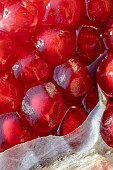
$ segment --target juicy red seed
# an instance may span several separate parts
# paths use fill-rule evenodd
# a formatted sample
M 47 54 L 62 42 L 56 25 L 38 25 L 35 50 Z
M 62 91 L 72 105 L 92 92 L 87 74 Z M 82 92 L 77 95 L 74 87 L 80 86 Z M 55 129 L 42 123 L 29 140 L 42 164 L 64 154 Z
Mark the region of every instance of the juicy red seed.
M 81 110 L 80 106 L 71 105 L 69 106 L 65 106 L 65 107 L 61 113 L 61 115 L 63 111 L 64 116 L 62 120 L 61 119 L 61 123 L 58 129 L 58 135 L 65 135 L 71 132 L 77 128 L 85 121 L 86 117 L 86 116 L 85 112 L 81 112 Z
M 67 26 L 72 25 L 78 21 L 80 17 L 80 7 L 79 0 L 47 0 L 43 1 L 43 0 L 38 1 L 36 0 L 32 0 L 34 1 L 28 0 L 34 4 L 37 9 L 39 15 L 38 16 L 38 23 L 41 25 L 47 25 L 62 26 Z
M 81 0 L 79 1 L 80 5 L 80 11 L 83 16 L 87 15 L 86 6 L 86 0 Z
M 44 55 L 47 61 L 52 64 L 61 64 L 61 63 L 66 61 L 70 56 L 71 55 L 73 54 L 75 41 L 74 38 L 74 32 L 72 32 L 69 30 L 63 29 L 52 27 L 47 27 L 43 26 L 45 27 L 38 27 L 34 34 L 32 38 L 32 41 L 34 45 L 35 46 L 37 51 L 42 55 Z
M 83 95 L 89 90 L 92 85 L 92 80 L 90 75 L 85 65 L 79 60 L 77 56 L 73 56 L 73 58 L 72 58 L 65 63 L 56 67 L 54 71 L 54 79 L 60 87 L 61 86 L 65 91 L 65 93 L 71 94 L 72 95 L 77 98 Z
M 22 88 L 21 86 L 11 74 L 7 75 L 8 74 L 1 74 L 0 72 L 0 113 L 10 112 L 14 110 L 21 104 L 22 98 Z
M 90 20 L 95 21 L 99 23 L 101 24 L 99 25 L 101 25 L 106 22 L 110 15 L 112 14 L 113 4 L 112 0 L 88 0 L 86 1 L 87 3 L 87 10 L 88 16 Z
M 3 4 L 0 2 L 0 21 L 3 17 L 3 14 L 4 8 Z
M 95 28 L 90 26 L 86 26 L 82 25 L 84 26 L 80 26 L 77 31 L 76 42 L 76 50 L 77 52 L 87 64 L 88 64 L 92 62 L 104 51 L 102 39 L 101 40 L 99 31 Z
M 17 80 L 21 82 L 22 83 L 24 83 L 24 85 L 30 85 L 34 83 L 35 82 L 39 84 L 40 83 L 44 81 L 49 77 L 50 71 L 50 66 L 45 62 L 43 58 L 39 57 L 35 52 L 35 51 L 31 49 L 31 47 L 29 43 L 27 43 L 26 46 L 24 46 L 21 50 L 19 59 L 18 59 L 12 68 L 12 72 Z
M 1 4 L 4 6 L 6 2 L 6 0 L 1 0 Z
M 105 39 L 108 47 L 113 53 L 113 17 L 110 17 L 108 21 L 104 30 L 103 36 Z
M 22 0 L 14 0 L 16 1 L 12 0 L 2 0 L 5 2 L 3 2 L 5 7 L 11 6 L 18 3 L 22 2 Z
M 24 100 L 23 98 L 22 106 L 23 116 L 27 121 L 33 130 L 33 132 L 36 137 L 41 133 L 50 132 L 56 125 L 57 120 L 61 111 L 63 107 L 63 99 L 59 92 L 57 90 L 55 86 L 55 85 L 50 82 L 41 85 L 30 88 L 25 95 Z
M 16 58 L 19 51 L 19 46 L 16 41 L 16 40 L 12 38 L 10 34 L 6 33 L 7 32 L 0 31 L 0 70 L 4 70 L 9 67 L 11 67 L 14 63 Z
M 11 112 L 9 113 L 5 113 L 1 115 L 0 116 L 0 133 L 1 131 L 0 136 L 0 152 L 1 152 L 17 144 L 25 142 L 31 139 L 31 136 L 29 131 L 25 125 L 23 123 L 19 117 L 16 112 Z
M 97 30 L 98 33 L 100 29 L 100 25 L 96 22 L 89 20 L 90 19 L 84 16 L 81 16 L 81 17 L 77 23 L 73 25 L 75 26 L 73 26 L 75 29 L 76 30 L 79 28 L 84 27 L 88 27 L 88 26 L 92 28 L 92 27 Z
M 113 102 L 111 102 L 107 107 L 104 113 L 102 118 L 101 123 L 100 129 L 101 135 L 103 139 L 106 143 L 108 145 L 112 147 L 113 147 Z
M 89 113 L 90 113 L 97 104 L 99 100 L 98 90 L 97 85 L 95 85 L 91 87 L 87 93 L 83 98 L 82 103 L 84 107 L 88 114 Z
M 106 56 L 101 62 L 97 70 L 97 81 L 100 87 L 108 97 L 113 97 L 113 54 L 111 53 L 109 54 L 106 55 Z
M 20 1 L 18 2 L 14 2 L 10 4 L 10 3 L 5 6 L 4 11 L 3 19 L 1 21 L 1 29 L 5 30 L 6 31 L 11 33 L 21 40 L 27 39 L 28 38 L 30 33 L 33 32 L 37 24 L 37 13 L 35 8 L 28 3 L 24 3 L 24 1 Z

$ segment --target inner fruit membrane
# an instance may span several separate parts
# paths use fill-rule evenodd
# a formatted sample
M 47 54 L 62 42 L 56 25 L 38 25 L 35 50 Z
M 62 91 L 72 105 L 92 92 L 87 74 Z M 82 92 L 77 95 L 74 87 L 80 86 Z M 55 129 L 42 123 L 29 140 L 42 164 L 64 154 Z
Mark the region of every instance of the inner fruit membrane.
M 113 147 L 112 128 L 113 120 L 110 118 L 113 117 L 112 109 L 113 91 L 113 9 L 113 0 L 107 0 L 56 0 L 2 0 L 0 3 L 0 132 L 0 152 L 4 151 L 9 148 L 21 143 L 37 138 L 50 135 L 62 136 L 67 135 L 76 129 L 82 126 L 87 117 L 97 104 L 99 100 L 98 85 L 103 92 L 106 98 L 106 110 L 101 121 L 100 131 L 103 139 L 109 146 Z M 108 124 L 105 122 L 111 122 Z

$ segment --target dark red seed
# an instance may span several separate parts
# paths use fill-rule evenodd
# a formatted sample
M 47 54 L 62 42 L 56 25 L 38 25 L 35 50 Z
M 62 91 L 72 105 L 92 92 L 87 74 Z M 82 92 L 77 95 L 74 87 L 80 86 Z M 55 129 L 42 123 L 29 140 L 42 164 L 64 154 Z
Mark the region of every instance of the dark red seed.
M 89 19 L 98 23 L 101 25 L 105 23 L 111 14 L 112 14 L 113 4 L 112 0 L 86 0 L 87 4 L 87 12 Z
M 16 112 L 12 112 L 8 113 L 5 113 L 1 115 L 0 116 L 0 133 L 1 131 L 0 136 L 0 152 L 1 152 L 11 147 L 20 143 L 27 142 L 25 141 L 31 140 L 31 136 L 29 131 L 25 125 L 23 123 L 19 117 Z
M 50 132 L 56 125 L 59 115 L 63 108 L 63 104 L 64 102 L 62 97 L 55 87 L 55 85 L 50 82 L 41 85 L 30 88 L 26 93 L 22 103 L 22 106 L 23 116 L 27 121 L 31 127 L 33 131 L 34 136 L 36 137 L 41 134 Z
M 100 87 L 103 91 L 108 97 L 113 97 L 113 54 L 111 53 L 109 54 L 106 55 L 106 56 L 101 62 L 97 70 L 97 81 Z
M 37 55 L 37 53 L 33 50 L 32 46 L 28 43 L 26 43 L 22 48 L 20 52 L 20 56 L 17 58 L 19 58 L 16 62 L 12 68 L 12 72 L 17 80 L 24 84 L 25 85 L 32 85 L 33 83 L 40 84 L 44 81 L 47 80 L 50 74 L 50 67 L 44 59 Z
M 0 29 L 4 30 L 8 32 L 13 33 L 11 34 L 20 40 L 24 40 L 24 41 L 28 39 L 30 34 L 33 32 L 37 24 L 37 13 L 36 9 L 32 5 L 28 3 L 23 1 L 17 0 L 16 2 L 14 1 L 8 1 L 5 6 L 4 11 L 3 19 L 1 21 L 1 27 Z
M 82 103 L 84 107 L 88 114 L 89 113 L 94 109 L 94 108 L 97 104 L 99 100 L 99 97 L 97 85 L 95 85 L 91 87 L 87 93 L 83 98 Z
M 82 63 L 76 55 L 74 55 L 73 58 L 72 58 L 65 63 L 56 67 L 54 71 L 54 79 L 60 87 L 62 87 L 68 95 L 70 94 L 74 96 L 76 98 L 81 96 L 87 93 L 87 92 L 90 88 L 92 85 L 92 80 L 90 75 L 87 69 L 85 64 Z
M 103 36 L 105 39 L 107 45 L 107 49 L 108 47 L 111 51 L 112 53 L 113 51 L 113 17 L 110 17 L 104 29 Z
M 72 55 L 73 54 L 75 41 L 74 34 L 75 36 L 74 30 L 72 33 L 71 30 L 58 28 L 52 27 L 47 27 L 43 26 L 45 27 L 38 27 L 35 32 L 33 36 L 32 35 L 32 40 L 33 44 L 36 48 L 37 52 L 44 56 L 49 63 L 52 64 L 60 64 L 64 62 L 69 59 L 70 55 Z
M 0 72 L 0 115 L 1 113 L 10 112 L 14 110 L 18 108 L 17 107 L 21 104 L 22 98 L 22 88 L 18 81 L 10 74 L 9 75 L 5 74 L 1 74 Z
M 107 107 L 104 113 L 102 118 L 101 123 L 100 129 L 101 135 L 103 139 L 106 143 L 107 145 L 113 147 L 113 102 L 111 102 Z
M 100 39 L 100 34 L 99 30 L 93 27 L 85 25 L 81 25 L 83 26 L 80 26 L 76 32 L 77 36 L 76 34 L 76 50 L 77 52 L 86 63 L 88 64 L 92 62 L 97 58 L 98 58 L 100 54 L 104 52 L 105 49 L 101 38 Z
M 64 116 L 61 121 L 60 125 L 58 129 L 58 135 L 60 135 L 60 136 L 68 134 L 80 126 L 85 120 L 87 116 L 86 115 L 81 108 L 81 106 L 71 105 L 66 105 L 62 112 L 60 113 L 63 114 L 64 114 Z
M 39 0 L 41 1 L 33 0 L 26 0 L 33 4 L 36 8 L 38 12 L 38 23 L 41 25 L 50 25 L 59 26 L 61 27 L 68 26 L 72 25 L 78 21 L 80 17 L 80 7 L 79 0 L 47 0 Z
M 16 40 L 12 38 L 10 34 L 6 33 L 7 32 L 0 31 L 0 70 L 4 70 L 12 66 L 14 63 L 18 55 L 19 51 L 19 45 Z

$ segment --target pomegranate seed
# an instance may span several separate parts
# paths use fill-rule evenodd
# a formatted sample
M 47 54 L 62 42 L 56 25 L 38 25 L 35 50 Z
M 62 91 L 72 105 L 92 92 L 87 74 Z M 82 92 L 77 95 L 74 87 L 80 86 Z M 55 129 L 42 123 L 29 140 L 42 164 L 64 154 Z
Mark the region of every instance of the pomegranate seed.
M 8 68 L 9 67 L 11 67 L 14 63 L 17 56 L 19 52 L 19 46 L 16 41 L 16 40 L 11 37 L 12 36 L 7 33 L 2 31 L 0 31 L 0 70 L 4 70 Z
M 72 25 L 78 21 L 80 17 L 80 7 L 79 0 L 47 0 L 39 0 L 41 1 L 33 0 L 26 0 L 32 3 L 37 9 L 39 15 L 38 16 L 38 23 L 41 25 L 47 25 L 62 26 L 67 26 Z
M 0 138 L 0 152 L 5 150 L 17 144 L 25 142 L 31 139 L 31 136 L 29 131 L 25 125 L 23 123 L 19 117 L 16 112 L 12 112 L 8 113 L 5 113 L 1 115 L 0 116 L 0 133 L 1 131 Z
M 60 87 L 62 87 L 68 95 L 70 94 L 77 98 L 85 94 L 89 90 L 92 85 L 92 80 L 88 71 L 85 65 L 80 61 L 76 55 L 74 55 L 73 58 L 72 58 L 65 63 L 56 67 L 54 71 L 54 79 Z
M 28 3 L 26 3 L 23 1 L 16 2 L 8 1 L 8 2 L 5 6 L 3 15 L 3 19 L 1 21 L 1 29 L 11 33 L 17 38 L 21 40 L 25 40 L 28 39 L 29 35 L 33 32 L 37 24 L 37 14 L 35 8 Z
M 76 29 L 75 30 L 79 28 L 80 27 L 81 28 L 86 26 L 87 28 L 88 26 L 92 28 L 92 26 L 95 31 L 96 29 L 98 33 L 97 34 L 101 33 L 101 29 L 99 24 L 90 20 L 88 20 L 90 19 L 84 16 L 81 16 L 81 17 L 77 23 L 72 26 Z
M 100 129 L 101 135 L 103 139 L 106 143 L 108 145 L 112 147 L 113 147 L 113 102 L 111 102 L 107 107 L 104 113 L 102 118 L 101 123 Z
M 22 98 L 22 88 L 21 86 L 11 74 L 4 74 L 0 73 L 0 115 L 1 113 L 10 112 L 14 110 L 21 104 Z
M 105 39 L 108 47 L 113 53 L 113 17 L 109 18 L 109 19 L 106 26 L 104 30 L 103 36 Z
M 87 4 L 87 13 L 90 20 L 97 22 L 101 25 L 104 24 L 112 13 L 113 4 L 112 0 L 86 0 Z
M 45 56 L 46 59 L 49 63 L 54 64 L 60 64 L 64 62 L 73 54 L 74 48 L 74 32 L 72 32 L 68 30 L 52 27 L 38 27 L 34 34 L 32 38 L 32 41 L 37 50 L 41 55 Z
M 81 15 L 86 16 L 87 15 L 86 4 L 86 0 L 81 0 L 79 1 L 80 5 L 80 9 Z
M 80 106 L 72 105 L 66 105 L 61 114 L 63 113 L 64 115 L 63 120 L 62 118 L 61 123 L 58 129 L 58 135 L 60 135 L 60 136 L 68 134 L 80 126 L 85 120 L 87 116 L 86 116 L 85 112 L 81 111 L 82 109 L 81 110 Z
M 100 39 L 100 34 L 98 30 L 95 28 L 90 26 L 82 25 L 84 26 L 80 26 L 77 31 L 76 42 L 76 50 L 77 52 L 86 63 L 88 64 L 92 62 L 97 58 L 98 58 L 101 53 L 103 53 L 105 49 L 103 47 L 103 43 L 101 37 Z
M 63 99 L 59 92 L 57 90 L 54 84 L 50 82 L 48 83 L 47 83 L 37 86 L 31 88 L 27 91 L 22 103 L 22 106 L 23 116 L 27 121 L 33 130 L 34 136 L 36 136 L 36 137 L 41 133 L 43 133 L 50 132 L 56 125 L 57 120 L 61 111 L 63 107 Z
M 25 45 L 21 50 L 19 59 L 16 62 L 12 68 L 12 72 L 17 80 L 24 84 L 25 85 L 29 85 L 34 83 L 35 82 L 39 84 L 40 83 L 41 83 L 49 77 L 50 71 L 50 66 L 45 62 L 43 58 L 39 57 L 32 48 L 32 46 L 28 43 L 26 44 Z
M 101 62 L 97 70 L 97 81 L 100 87 L 103 91 L 108 97 L 113 97 L 113 54 L 111 53 L 109 54 L 106 55 L 106 56 Z
M 99 97 L 97 85 L 93 85 L 89 90 L 85 96 L 83 98 L 82 103 L 84 107 L 88 114 L 89 113 L 94 109 L 94 108 L 97 104 L 99 100 Z
M 3 14 L 4 8 L 3 4 L 0 2 L 0 21 L 3 17 Z

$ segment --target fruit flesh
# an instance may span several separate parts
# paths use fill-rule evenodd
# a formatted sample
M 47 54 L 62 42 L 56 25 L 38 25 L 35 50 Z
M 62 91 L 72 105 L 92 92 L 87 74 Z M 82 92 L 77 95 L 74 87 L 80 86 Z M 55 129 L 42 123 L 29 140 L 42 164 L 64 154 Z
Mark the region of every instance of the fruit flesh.
M 108 145 L 111 147 L 113 147 L 113 119 L 112 121 L 113 113 L 113 102 L 111 102 L 107 107 L 103 115 L 100 128 L 101 135 L 103 139 L 107 144 Z
M 43 25 L 43 27 L 38 27 L 35 32 L 33 36 L 32 35 L 32 40 L 33 44 L 35 47 L 38 53 L 46 57 L 44 58 L 51 64 L 55 64 L 57 65 L 62 63 L 66 61 L 73 54 L 75 42 L 74 35 L 74 31 L 73 31 L 66 29 L 62 29 L 55 27 L 57 28 L 50 27 L 46 27 L 46 29 Z
M 76 129 L 82 124 L 98 102 L 99 98 L 98 90 L 97 86 L 99 85 L 104 94 L 107 95 L 108 103 L 113 100 L 113 89 L 112 84 L 113 74 L 112 66 L 113 68 L 112 30 L 113 14 L 112 10 L 113 4 L 112 0 L 62 0 L 14 0 L 2 0 L 0 4 L 0 116 L 1 122 L 0 129 L 4 128 L 2 134 L 6 141 L 5 144 L 1 137 L 1 151 L 13 146 L 23 141 L 23 142 L 42 136 L 46 136 L 51 134 L 58 135 L 66 135 Z M 87 69 L 92 66 L 94 71 L 98 66 L 97 73 L 92 75 Z M 105 50 L 108 52 L 102 61 L 100 56 Z M 10 114 L 10 118 L 5 121 L 6 114 Z M 23 139 L 21 140 L 22 135 L 27 136 Z M 16 129 L 14 134 L 11 129 Z M 109 130 L 106 134 L 109 138 Z M 17 133 L 19 137 L 15 137 Z M 26 130 L 26 135 L 24 133 Z
M 48 132 L 52 130 L 55 126 L 60 113 L 62 109 L 64 104 L 63 99 L 62 97 L 53 83 L 49 82 L 38 86 L 33 87 L 27 91 L 27 92 L 24 98 L 23 97 L 22 107 L 23 115 L 33 130 L 33 133 L 37 135 L 37 138 L 40 133 Z
M 60 124 L 57 131 L 58 135 L 62 136 L 65 135 L 69 134 L 70 133 L 81 125 L 85 120 L 87 116 L 85 112 L 81 107 L 80 105 L 76 105 L 73 103 L 67 103 L 61 113 L 61 115 L 63 115 L 61 119 L 60 117 Z

